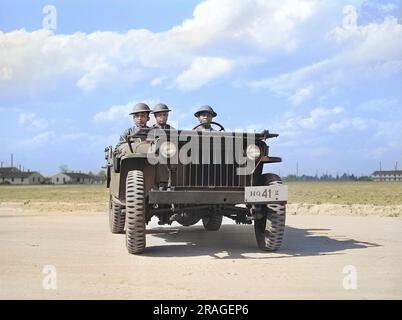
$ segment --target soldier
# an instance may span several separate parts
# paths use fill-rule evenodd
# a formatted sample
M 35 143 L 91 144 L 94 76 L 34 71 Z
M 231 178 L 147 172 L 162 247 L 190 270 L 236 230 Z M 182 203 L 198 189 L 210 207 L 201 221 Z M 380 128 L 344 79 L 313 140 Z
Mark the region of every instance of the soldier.
M 154 108 L 152 112 L 154 114 L 156 122 L 157 123 L 153 125 L 153 128 L 166 129 L 174 129 L 168 124 L 167 123 L 168 117 L 168 113 L 171 111 L 166 104 L 160 103 L 154 107 Z
M 131 114 L 129 115 L 133 115 L 134 125 L 134 126 L 124 131 L 124 133 L 120 136 L 120 140 L 118 144 L 118 145 L 126 141 L 126 137 L 129 135 L 135 134 L 137 132 L 142 128 L 148 128 L 147 123 L 150 119 L 149 115 L 151 111 L 148 105 L 144 103 L 137 103 L 133 108 Z
M 198 111 L 193 116 L 197 117 L 199 121 L 202 125 L 195 130 L 200 131 L 215 131 L 211 126 L 212 119 L 217 116 L 217 114 L 213 109 L 211 106 L 206 105 L 201 107 L 200 107 Z

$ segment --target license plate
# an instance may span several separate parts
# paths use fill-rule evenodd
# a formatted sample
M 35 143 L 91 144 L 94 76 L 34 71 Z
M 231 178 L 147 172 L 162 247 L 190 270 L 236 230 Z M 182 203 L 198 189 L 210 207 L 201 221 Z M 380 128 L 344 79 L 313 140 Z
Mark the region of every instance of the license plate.
M 286 202 L 288 198 L 288 189 L 286 185 L 274 185 L 270 186 L 261 186 L 245 187 L 245 203 L 257 203 L 278 202 Z

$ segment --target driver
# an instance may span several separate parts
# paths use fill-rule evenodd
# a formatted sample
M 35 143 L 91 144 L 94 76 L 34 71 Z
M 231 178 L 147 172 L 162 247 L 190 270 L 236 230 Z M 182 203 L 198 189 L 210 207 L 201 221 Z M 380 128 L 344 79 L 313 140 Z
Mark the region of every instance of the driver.
M 197 117 L 201 125 L 197 128 L 194 130 L 201 131 L 215 131 L 211 126 L 212 119 L 217 116 L 217 113 L 215 112 L 211 106 L 207 105 L 200 107 L 198 111 L 193 116 Z

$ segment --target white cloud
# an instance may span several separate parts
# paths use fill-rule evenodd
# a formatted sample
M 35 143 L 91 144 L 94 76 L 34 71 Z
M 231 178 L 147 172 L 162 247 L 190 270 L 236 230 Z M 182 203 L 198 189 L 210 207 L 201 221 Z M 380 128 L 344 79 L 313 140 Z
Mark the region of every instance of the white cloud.
M 326 127 L 329 121 L 334 117 L 344 112 L 343 108 L 339 106 L 331 108 L 318 107 L 311 110 L 308 115 L 300 115 L 288 114 L 284 116 L 280 119 L 274 121 L 281 124 L 278 127 L 278 131 L 283 135 L 289 137 L 295 137 L 305 130 L 311 131 Z
M 49 143 L 56 137 L 56 134 L 52 131 L 47 131 L 38 134 L 31 138 L 25 139 L 20 141 L 20 145 L 25 148 L 34 149 L 41 147 L 48 144 Z
M 382 1 L 380 0 L 371 0 L 369 1 L 364 1 L 362 5 L 364 7 L 369 9 L 369 12 L 373 12 L 374 13 L 378 12 L 388 14 L 393 11 L 397 9 L 399 7 L 394 3 L 382 3 Z
M 329 33 L 328 40 L 334 42 L 331 44 L 339 47 L 333 56 L 300 68 L 291 72 L 286 72 L 277 76 L 260 79 L 249 83 L 253 87 L 259 89 L 267 89 L 280 95 L 288 97 L 291 102 L 297 104 L 299 97 L 303 97 L 303 92 L 307 97 L 312 95 L 305 88 L 313 87 L 318 92 L 324 92 L 339 86 L 355 85 L 375 79 L 384 79 L 402 74 L 402 24 L 398 23 L 397 18 L 387 17 L 380 23 L 372 23 L 352 28 L 337 27 Z
M 131 112 L 134 105 L 140 102 L 146 103 L 151 109 L 157 104 L 156 100 L 152 99 L 148 99 L 141 101 L 131 101 L 124 105 L 113 105 L 107 110 L 96 113 L 94 117 L 93 116 L 93 121 L 96 123 L 112 122 L 121 123 L 126 122 L 131 116 L 128 114 Z
M 281 123 L 278 128 L 278 130 L 285 139 L 285 144 L 291 146 L 295 145 L 295 141 L 299 141 L 301 136 L 308 141 L 314 141 L 318 138 L 330 137 L 341 132 L 352 132 L 365 130 L 371 126 L 378 129 L 381 123 L 372 120 L 359 117 L 350 117 L 345 114 L 346 112 L 343 107 L 338 106 L 331 108 L 318 107 L 313 109 L 306 115 L 294 115 L 290 114 L 279 120 L 274 121 Z
M 386 3 L 388 4 L 381 5 L 380 8 L 383 12 L 388 13 L 397 9 L 397 6 L 395 4 L 391 3 Z
M 359 130 L 359 131 L 364 130 L 369 127 L 367 121 L 361 118 L 357 117 L 350 119 L 343 119 L 339 122 L 335 122 L 329 125 L 328 130 L 333 133 L 342 132 L 342 131 Z
M 20 113 L 19 120 L 19 124 L 24 125 L 25 125 L 29 122 L 32 122 L 30 121 L 36 117 L 37 116 L 33 113 Z
M 115 105 L 111 107 L 107 110 L 96 113 L 93 120 L 97 123 L 114 121 L 121 122 L 122 120 L 127 118 L 130 112 L 130 111 L 135 104 L 135 102 L 130 102 L 125 105 Z
M 272 123 L 269 127 L 280 134 L 281 140 L 280 144 L 285 147 L 296 148 L 308 146 L 309 148 L 314 145 L 318 147 L 323 144 L 327 143 L 326 141 L 333 133 L 327 128 L 333 123 L 339 122 L 345 118 L 345 110 L 342 106 L 337 106 L 330 108 L 320 107 L 312 108 L 307 114 L 299 109 L 294 109 L 289 112 L 284 114 L 277 118 L 272 120 Z
M 197 89 L 203 86 L 209 82 L 227 73 L 231 70 L 233 66 L 233 62 L 229 60 L 220 58 L 212 57 L 196 57 L 193 61 L 190 67 L 179 75 L 175 81 L 179 89 L 184 90 L 190 90 Z
M 361 78 L 395 75 L 402 72 L 402 26 L 394 17 L 388 17 L 381 23 L 372 23 L 354 28 L 335 27 L 327 36 L 327 40 L 322 38 L 332 24 L 326 21 L 338 19 L 343 5 L 328 1 L 306 0 L 265 1 L 259 0 L 205 0 L 195 7 L 192 17 L 166 31 L 157 33 L 142 29 L 130 30 L 125 33 L 110 32 L 78 33 L 69 35 L 55 34 L 45 30 L 29 32 L 21 30 L 4 33 L 0 32 L 0 61 L 0 92 L 5 92 L 12 87 L 29 88 L 31 93 L 53 87 L 58 80 L 74 84 L 83 91 L 92 91 L 103 85 L 116 85 L 133 84 L 139 81 L 146 81 L 153 86 L 176 84 L 181 90 L 195 90 L 238 68 L 245 68 L 244 61 L 251 58 L 255 61 L 272 62 L 272 56 L 287 58 L 293 53 L 297 56 L 306 48 L 311 51 L 320 50 L 311 40 L 320 37 L 318 43 L 333 48 L 333 55 L 293 71 L 251 82 L 254 87 L 268 88 L 272 91 L 284 95 L 295 105 L 302 103 L 327 87 Z M 395 9 L 395 4 L 375 4 L 383 11 L 389 13 Z
M 330 60 L 323 60 L 323 61 L 306 66 L 299 69 L 293 72 L 289 72 L 273 77 L 257 80 L 250 83 L 251 86 L 257 89 L 268 89 L 278 94 L 283 95 L 290 95 L 295 89 L 300 90 L 302 83 L 312 79 L 316 75 L 321 73 L 330 64 Z
M 113 134 L 101 135 L 91 135 L 87 137 L 88 141 L 88 149 L 83 152 L 91 154 L 95 151 L 101 152 L 105 149 L 103 148 L 109 145 L 114 145 L 118 142 L 119 138 L 119 135 L 115 133 L 111 133 Z
M 47 128 L 48 127 L 48 123 L 45 119 L 41 118 L 40 118 L 34 113 L 27 113 L 21 112 L 19 116 L 19 124 L 30 130 L 43 130 Z
M 402 26 L 395 17 L 387 17 L 380 23 L 371 23 L 366 25 L 358 26 L 353 28 L 337 27 L 329 33 L 329 36 L 337 42 L 345 46 L 346 46 L 345 53 L 348 58 L 354 62 L 366 63 L 373 62 L 379 62 L 399 60 L 402 58 L 402 54 L 400 50 L 402 47 L 402 42 L 401 38 L 402 32 Z
M 6 67 L 2 67 L 0 70 L 0 81 L 3 80 L 11 80 L 12 78 L 12 70 L 10 68 Z
M 380 121 L 378 120 L 374 121 L 373 130 L 373 134 L 369 140 L 373 148 L 368 151 L 369 155 L 375 157 L 379 160 L 384 159 L 383 157 L 387 155 L 391 155 L 393 161 L 399 158 L 402 153 L 402 121 L 399 113 L 399 117 L 396 122 L 395 120 L 389 121 Z
M 151 85 L 154 87 L 162 85 L 162 84 L 166 79 L 166 77 L 158 77 L 156 78 L 151 81 Z
M 316 7 L 316 1 L 302 0 L 269 1 L 253 0 L 255 1 L 233 0 L 207 0 L 198 5 L 195 9 L 193 19 L 185 20 L 182 25 L 174 28 L 171 31 L 173 37 L 191 39 L 188 45 L 196 47 L 203 47 L 209 43 L 218 42 L 232 43 L 233 42 L 247 43 L 266 50 L 271 50 L 279 48 L 293 48 L 296 42 L 295 35 L 298 25 L 310 17 L 313 13 Z
M 329 109 L 328 109 L 320 107 L 313 109 L 310 113 L 308 117 L 300 119 L 297 122 L 300 127 L 306 129 L 313 129 L 318 127 L 324 125 L 323 121 L 331 117 L 332 116 L 339 114 L 343 112 L 343 108 L 341 107 L 336 107 Z
M 272 121 L 271 129 L 276 126 L 275 131 L 280 133 L 280 137 L 279 146 L 285 150 L 287 157 L 298 154 L 305 154 L 306 150 L 313 150 L 324 146 L 330 148 L 335 155 L 337 154 L 336 150 L 340 148 L 357 159 L 369 159 L 373 158 L 378 159 L 389 157 L 396 159 L 400 158 L 402 147 L 402 121 L 400 115 L 400 108 L 396 110 L 388 120 L 378 117 L 378 113 L 365 113 L 365 116 L 356 116 L 354 110 L 337 107 L 329 108 L 319 107 L 313 109 L 306 114 L 298 108 L 290 111 L 273 120 Z M 385 103 L 391 102 L 395 105 L 394 99 L 388 100 L 368 100 L 368 102 L 362 104 L 362 108 L 369 104 L 373 103 L 376 109 L 379 104 L 382 109 Z M 311 156 L 309 151 L 308 155 Z
M 53 85 L 55 80 L 67 79 L 84 91 L 94 90 L 103 84 L 130 84 L 146 79 L 150 81 L 154 79 L 153 86 L 161 83 L 154 78 L 167 77 L 173 82 L 177 78 L 178 85 L 187 90 L 196 89 L 216 78 L 229 72 L 234 65 L 230 62 L 242 58 L 242 54 L 235 53 L 247 50 L 261 52 L 264 56 L 273 52 L 290 52 L 298 46 L 301 25 L 318 11 L 317 1 L 309 0 L 264 1 L 258 0 L 206 0 L 197 5 L 191 19 L 186 19 L 183 23 L 164 32 L 155 33 L 145 29 L 131 30 L 125 33 L 108 32 L 78 33 L 69 35 L 55 34 L 45 30 L 29 32 L 22 30 L 7 32 L 0 32 L 0 46 L 6 50 L 0 50 L 0 90 L 5 91 L 14 85 L 40 90 L 45 90 Z M 196 72 L 197 68 L 206 64 L 199 54 L 204 51 L 218 52 L 211 61 L 211 68 L 200 75 Z M 189 85 L 182 83 L 189 80 Z M 231 56 L 227 56 L 230 50 Z
M 65 134 L 60 136 L 58 141 L 62 142 L 65 141 L 76 141 L 87 136 L 85 133 L 71 133 L 69 134 Z
M 387 113 L 391 115 L 393 118 L 393 113 L 401 108 L 401 103 L 398 99 L 394 98 L 383 98 L 379 99 L 374 99 L 366 101 L 361 104 L 357 107 L 359 111 L 364 112 L 371 111 Z
M 299 89 L 294 95 L 289 98 L 289 99 L 293 105 L 299 105 L 303 103 L 303 102 L 307 100 L 312 96 L 313 86 L 310 85 L 310 86 Z
M 107 79 L 115 78 L 118 72 L 114 67 L 105 63 L 101 63 L 95 65 L 76 82 L 77 86 L 84 91 L 92 91 L 97 87 L 99 83 L 104 81 Z

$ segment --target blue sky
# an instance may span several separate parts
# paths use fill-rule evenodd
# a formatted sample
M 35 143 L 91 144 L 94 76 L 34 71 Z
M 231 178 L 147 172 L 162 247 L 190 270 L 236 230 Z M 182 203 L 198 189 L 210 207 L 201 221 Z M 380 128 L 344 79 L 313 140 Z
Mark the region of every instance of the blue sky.
M 402 168 L 402 1 L 370 1 L 288 0 L 284 1 L 258 0 L 210 0 L 202 1 L 180 0 L 154 0 L 150 1 L 0 1 L 0 160 L 9 166 L 10 154 L 14 154 L 14 163 L 49 175 L 57 172 L 60 165 L 65 163 L 71 170 L 98 171 L 104 163 L 103 148 L 117 141 L 119 134 L 133 123 L 127 112 L 136 102 L 145 101 L 152 105 L 165 101 L 173 110 L 170 121 L 180 128 L 190 128 L 197 123 L 192 113 L 202 104 L 211 104 L 219 114 L 216 120 L 232 130 L 268 129 L 281 135 L 270 142 L 271 154 L 283 157 L 283 163 L 274 165 L 268 170 L 284 175 L 294 173 L 298 162 L 300 173 L 306 174 L 347 172 L 362 175 L 377 170 L 381 160 L 383 169 L 393 169 L 397 161 Z

